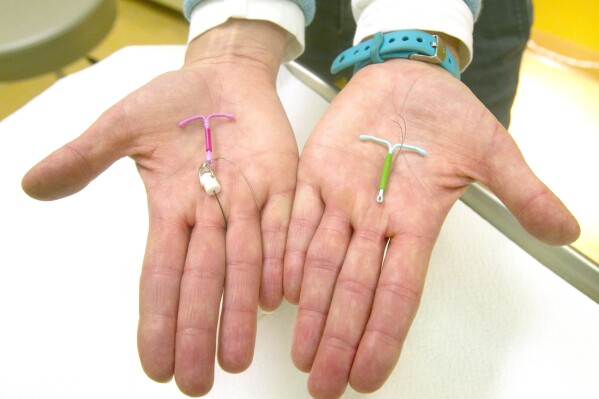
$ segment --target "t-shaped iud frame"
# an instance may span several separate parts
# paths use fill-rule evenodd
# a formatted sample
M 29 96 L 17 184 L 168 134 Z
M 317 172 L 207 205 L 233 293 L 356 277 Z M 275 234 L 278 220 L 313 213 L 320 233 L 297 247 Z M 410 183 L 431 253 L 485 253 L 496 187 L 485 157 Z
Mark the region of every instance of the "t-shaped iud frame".
M 214 113 L 207 116 L 198 115 L 190 117 L 179 122 L 179 127 L 184 127 L 188 123 L 200 119 L 202 119 L 204 123 L 205 142 L 206 152 L 206 160 L 212 167 L 212 146 L 210 124 L 210 118 L 223 117 L 234 121 L 234 116 L 230 114 Z
M 360 135 L 359 138 L 362 141 L 374 141 L 382 144 L 387 145 L 388 149 L 388 153 L 387 153 L 379 184 L 379 190 L 377 198 L 377 203 L 382 203 L 384 196 L 384 192 L 387 186 L 389 176 L 391 168 L 393 158 L 393 154 L 394 150 L 398 148 L 402 149 L 403 148 L 417 152 L 419 155 L 424 156 L 426 155 L 426 151 L 424 149 L 414 146 L 402 143 L 392 145 L 389 141 L 372 136 L 368 135 Z
M 190 117 L 179 122 L 179 127 L 183 127 L 188 123 L 200 119 L 202 119 L 204 123 L 205 143 L 206 155 L 206 161 L 200 166 L 199 173 L 200 183 L 208 195 L 215 195 L 220 191 L 221 187 L 214 174 L 212 167 L 213 160 L 212 155 L 212 146 L 210 124 L 210 118 L 223 117 L 234 121 L 234 116 L 230 114 L 214 113 L 206 116 L 198 115 Z

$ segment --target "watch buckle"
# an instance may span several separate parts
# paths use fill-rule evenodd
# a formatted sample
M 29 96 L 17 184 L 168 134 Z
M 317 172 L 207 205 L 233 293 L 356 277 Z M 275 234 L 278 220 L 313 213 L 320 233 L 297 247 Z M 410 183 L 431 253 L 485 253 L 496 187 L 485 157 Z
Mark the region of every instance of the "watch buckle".
M 409 59 L 414 60 L 436 64 L 441 64 L 445 59 L 447 55 L 447 49 L 445 44 L 443 40 L 437 35 L 433 35 L 434 40 L 430 45 L 435 48 L 435 53 L 431 56 L 419 54 L 413 54 L 409 56 Z

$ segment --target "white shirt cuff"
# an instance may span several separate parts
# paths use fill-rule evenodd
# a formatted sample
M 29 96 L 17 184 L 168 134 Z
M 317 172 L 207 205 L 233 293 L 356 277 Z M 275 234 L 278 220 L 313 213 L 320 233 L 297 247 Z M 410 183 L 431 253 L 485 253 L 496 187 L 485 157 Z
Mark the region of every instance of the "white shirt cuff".
M 471 11 L 463 0 L 365 0 L 352 0 L 352 10 L 357 23 L 357 28 L 354 39 L 354 46 L 378 32 L 386 32 L 409 29 L 440 32 L 456 38 L 460 41 L 458 56 L 462 71 L 470 64 L 473 54 L 473 31 L 474 19 Z
M 230 18 L 251 19 L 269 21 L 281 27 L 289 33 L 283 57 L 283 62 L 291 61 L 303 53 L 305 46 L 305 20 L 303 12 L 297 4 L 291 1 L 271 0 L 204 0 L 193 10 L 190 20 L 190 27 L 188 43 L 203 33 L 225 22 Z

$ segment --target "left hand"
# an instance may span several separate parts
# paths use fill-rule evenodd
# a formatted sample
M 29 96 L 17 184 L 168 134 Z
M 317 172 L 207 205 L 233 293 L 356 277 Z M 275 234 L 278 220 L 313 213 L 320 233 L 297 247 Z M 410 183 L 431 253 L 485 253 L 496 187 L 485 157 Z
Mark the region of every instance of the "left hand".
M 419 62 L 398 59 L 366 67 L 357 73 L 337 97 L 313 132 L 300 158 L 296 192 L 286 249 L 284 280 L 285 297 L 291 302 L 299 304 L 292 349 L 292 359 L 299 370 L 309 371 L 309 392 L 317 398 L 333 398 L 341 396 L 349 382 L 356 391 L 371 392 L 379 388 L 389 376 L 397 361 L 406 335 L 418 308 L 430 255 L 446 215 L 471 182 L 480 181 L 496 194 L 531 234 L 548 243 L 558 245 L 572 242 L 579 234 L 578 224 L 561 202 L 530 170 L 509 134 L 464 85 L 439 67 Z M 404 149 L 393 163 L 388 187 L 382 205 L 376 202 L 378 183 L 387 147 L 376 143 L 359 141 L 358 135 L 367 134 L 389 140 L 393 144 L 402 142 L 402 117 L 406 123 L 405 143 L 421 147 L 427 151 L 425 158 Z M 383 264 L 383 254 L 388 238 L 390 244 Z

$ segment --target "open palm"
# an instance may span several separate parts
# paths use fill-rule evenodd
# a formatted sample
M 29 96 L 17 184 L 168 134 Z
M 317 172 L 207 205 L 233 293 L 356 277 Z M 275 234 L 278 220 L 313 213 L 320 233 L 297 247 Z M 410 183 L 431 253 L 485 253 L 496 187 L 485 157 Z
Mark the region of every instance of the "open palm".
M 142 365 L 151 378 L 164 382 L 174 375 L 181 390 L 192 395 L 205 394 L 213 384 L 217 326 L 220 317 L 218 358 L 225 371 L 238 372 L 248 367 L 252 359 L 256 330 L 258 302 L 267 309 L 275 308 L 282 298 L 283 255 L 294 190 L 298 157 L 296 142 L 276 93 L 274 76 L 259 68 L 252 72 L 251 66 L 232 63 L 209 60 L 161 76 L 127 97 L 106 112 L 81 136 L 52 154 L 33 168 L 23 179 L 23 188 L 33 197 L 46 200 L 64 197 L 80 190 L 118 159 L 127 156 L 134 159 L 148 195 L 149 232 L 140 285 L 140 313 L 138 344 Z M 226 112 L 234 115 L 236 120 L 212 119 L 212 140 L 215 158 L 214 169 L 222 187 L 218 196 L 223 212 L 214 197 L 206 195 L 198 180 L 198 168 L 206 160 L 203 127 L 201 122 L 180 128 L 178 122 L 193 115 Z
M 446 215 L 471 182 L 480 180 L 498 196 L 529 232 L 552 245 L 572 242 L 579 232 L 577 223 L 563 205 L 529 169 L 509 134 L 465 86 L 438 67 L 406 60 L 394 60 L 362 69 L 340 93 L 316 128 L 303 151 L 299 167 L 297 188 L 286 249 L 284 282 L 285 296 L 292 302 L 299 303 L 292 352 L 293 361 L 300 370 L 310 371 L 309 390 L 313 396 L 329 398 L 341 396 L 348 382 L 358 391 L 370 392 L 379 388 L 390 374 L 399 357 L 402 345 L 417 310 L 432 249 Z M 377 203 L 379 178 L 388 148 L 378 143 L 358 140 L 362 134 L 375 136 L 395 144 L 403 142 L 426 149 L 426 157 L 403 149 L 394 161 L 383 203 Z M 383 256 L 388 239 L 389 245 L 383 264 Z

